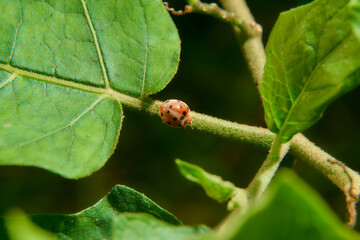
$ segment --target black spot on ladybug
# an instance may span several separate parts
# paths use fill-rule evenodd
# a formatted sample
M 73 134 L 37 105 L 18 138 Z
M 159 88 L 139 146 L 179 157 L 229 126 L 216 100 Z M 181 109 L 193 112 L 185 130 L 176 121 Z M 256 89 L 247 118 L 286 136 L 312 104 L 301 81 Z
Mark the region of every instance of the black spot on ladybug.
M 171 125 L 171 122 L 166 122 L 170 125 Z
M 163 113 L 161 113 L 161 116 L 163 116 Z
M 170 105 L 170 108 L 172 108 L 172 105 Z
M 186 116 L 186 111 L 183 111 L 183 115 Z
M 178 119 L 175 117 L 174 116 L 173 121 L 176 121 Z
M 181 115 L 180 120 L 184 120 L 184 116 L 182 116 Z
M 182 109 L 182 107 L 183 106 L 179 105 L 179 109 Z
M 178 126 L 181 127 L 183 125 L 179 124 Z
M 170 113 L 169 109 L 167 112 L 168 113 Z

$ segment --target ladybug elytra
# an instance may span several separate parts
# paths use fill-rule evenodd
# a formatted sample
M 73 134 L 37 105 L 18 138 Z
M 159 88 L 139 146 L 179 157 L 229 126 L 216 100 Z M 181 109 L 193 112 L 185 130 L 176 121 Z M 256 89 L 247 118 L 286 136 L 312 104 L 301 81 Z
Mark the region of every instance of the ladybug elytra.
M 190 114 L 190 110 L 188 106 L 183 102 L 179 100 L 172 99 L 166 101 L 162 104 L 160 106 L 160 116 L 163 122 L 167 124 L 172 127 L 178 128 L 180 127 L 184 127 L 187 125 L 192 123 L 192 118 Z

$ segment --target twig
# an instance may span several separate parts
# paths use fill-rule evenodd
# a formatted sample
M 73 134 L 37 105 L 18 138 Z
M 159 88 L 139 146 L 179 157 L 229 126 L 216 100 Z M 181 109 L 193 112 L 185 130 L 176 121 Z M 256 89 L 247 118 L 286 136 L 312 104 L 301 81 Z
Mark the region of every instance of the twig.
M 329 179 L 343 191 L 346 197 L 348 213 L 348 225 L 352 227 L 355 225 L 356 215 L 355 205 L 359 198 L 360 188 L 360 178 L 359 174 L 331 156 L 316 146 L 301 134 L 297 134 L 292 141 L 290 152 L 320 172 Z M 260 37 L 255 38 L 245 39 L 239 34 L 237 28 L 234 29 L 238 36 L 240 45 L 246 59 L 253 78 L 258 87 L 261 83 L 265 62 L 265 51 Z M 226 10 L 233 11 L 247 21 L 254 21 L 254 19 L 244 0 L 220 0 Z M 343 174 L 339 172 L 343 170 Z
M 185 10 L 180 10 L 176 11 L 174 8 L 170 8 L 168 3 L 166 2 L 164 2 L 164 5 L 167 10 L 168 11 L 172 13 L 174 15 L 184 15 L 190 13 L 191 13 L 191 7 L 187 5 L 185 6 Z
M 210 4 L 204 3 L 198 0 L 187 0 L 189 5 L 186 5 L 184 10 L 177 11 L 174 9 L 169 7 L 168 3 L 164 2 L 166 9 L 170 12 L 175 15 L 182 15 L 190 13 L 197 13 L 207 15 L 209 15 L 226 22 L 231 24 L 241 30 L 242 34 L 246 36 L 243 37 L 250 38 L 260 36 L 262 32 L 262 27 L 253 21 L 245 21 L 238 17 L 235 13 L 227 11 L 219 7 L 217 4 L 213 3 Z
M 288 151 L 289 150 L 290 142 L 283 144 L 281 143 L 281 139 L 277 135 L 274 140 L 269 153 L 266 159 L 247 188 L 247 194 L 249 201 L 258 200 L 265 190 L 271 181 L 277 170 L 282 160 Z
M 249 38 L 245 36 L 237 27 L 233 27 L 239 41 L 239 44 L 246 60 L 253 79 L 255 83 L 259 86 L 261 82 L 264 70 L 265 62 L 265 53 L 261 34 L 255 37 Z M 239 19 L 244 22 L 251 22 L 256 23 L 251 13 L 244 0 L 219 0 L 224 8 L 229 11 L 234 12 Z
M 292 138 L 290 149 L 290 154 L 292 154 L 300 160 L 310 165 L 325 176 L 341 189 L 344 193 L 348 192 L 349 184 L 352 184 L 354 189 L 360 189 L 360 175 L 355 171 L 345 166 L 334 165 L 327 160 L 330 159 L 336 159 L 314 144 L 301 134 L 297 134 Z M 192 127 L 197 130 L 237 141 L 245 142 L 264 147 L 269 149 L 275 137 L 275 134 L 264 128 L 245 125 L 220 119 L 192 111 L 191 113 L 193 118 Z M 142 100 L 118 93 L 114 91 L 110 93 L 119 100 L 125 107 L 129 107 L 151 115 L 158 115 L 158 104 L 162 102 L 148 98 Z M 352 183 L 348 180 L 351 175 Z M 346 168 L 347 174 L 344 171 Z
M 251 13 L 244 0 L 220 0 L 221 4 L 230 12 L 227 12 L 213 4 L 204 4 L 197 0 L 188 0 L 189 6 L 185 7 L 185 11 L 179 11 L 177 12 L 173 9 L 168 9 L 175 14 L 183 14 L 192 12 L 196 12 L 194 6 L 205 6 L 209 8 L 196 7 L 199 13 L 211 15 L 233 24 L 235 33 L 236 33 L 241 47 L 248 64 L 249 69 L 256 84 L 259 86 L 261 82 L 263 74 L 265 62 L 265 52 L 261 37 L 261 31 L 251 37 L 247 34 L 242 34 L 247 32 L 242 23 L 252 23 L 253 28 L 255 21 Z M 310 165 L 319 171 L 328 178 L 345 193 L 348 212 L 348 220 L 347 224 L 351 227 L 355 226 L 356 216 L 355 204 L 359 200 L 360 186 L 360 175 L 337 160 L 316 146 L 301 134 L 297 134 L 292 141 L 290 152 L 306 163 Z M 222 120 L 214 121 L 210 116 L 211 122 L 206 115 L 199 114 L 197 117 L 202 121 L 195 121 L 194 127 L 198 129 L 220 135 L 226 132 L 228 138 L 236 138 L 239 140 L 253 142 L 265 146 L 270 147 L 270 143 L 273 141 L 274 135 L 267 130 L 259 128 L 255 130 L 255 128 L 251 130 L 244 126 L 233 123 L 223 123 Z M 227 14 L 222 18 L 224 12 L 228 13 L 233 12 L 230 19 Z M 246 132 L 251 135 L 246 136 Z M 252 183 L 248 186 L 252 188 Z M 259 138 L 264 137 L 262 141 Z

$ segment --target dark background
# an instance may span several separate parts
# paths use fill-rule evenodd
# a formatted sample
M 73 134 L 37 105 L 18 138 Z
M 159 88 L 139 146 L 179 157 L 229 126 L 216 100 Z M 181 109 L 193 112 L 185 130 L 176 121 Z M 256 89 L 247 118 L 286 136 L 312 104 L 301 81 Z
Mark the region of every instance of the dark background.
M 18 207 L 30 214 L 76 213 L 94 204 L 109 192 L 114 185 L 123 184 L 142 192 L 161 206 L 174 214 L 186 224 L 205 224 L 215 227 L 227 213 L 225 204 L 219 204 L 206 196 L 199 186 L 184 179 L 177 170 L 173 159 L 178 158 L 201 166 L 211 173 L 217 174 L 241 187 L 246 187 L 265 158 L 268 150 L 253 145 L 235 142 L 187 128 L 183 129 L 174 129 L 162 124 L 160 118 L 150 116 L 124 108 L 125 117 L 118 145 L 115 153 L 101 170 L 86 178 L 78 180 L 68 180 L 39 168 L 0 166 L 0 214 L 13 207 Z M 265 127 L 262 105 L 257 90 L 253 83 L 232 30 L 230 26 L 211 17 L 201 15 L 192 14 L 183 16 L 173 16 L 182 41 L 181 61 L 178 72 L 166 89 L 152 97 L 159 100 L 180 99 L 187 103 L 192 110 L 225 119 L 251 125 Z M 352 92 L 337 100 L 329 106 L 321 120 L 304 134 L 322 148 L 354 169 L 360 169 L 360 140 L 359 87 Z M 343 193 L 316 171 L 287 155 L 281 166 L 292 168 L 321 194 L 342 220 L 345 216 L 345 199 Z M 257 21 L 264 27 L 264 43 L 280 12 L 301 5 L 307 1 L 283 0 L 279 1 L 249 0 L 248 3 Z M 185 0 L 169 1 L 171 7 L 183 9 Z

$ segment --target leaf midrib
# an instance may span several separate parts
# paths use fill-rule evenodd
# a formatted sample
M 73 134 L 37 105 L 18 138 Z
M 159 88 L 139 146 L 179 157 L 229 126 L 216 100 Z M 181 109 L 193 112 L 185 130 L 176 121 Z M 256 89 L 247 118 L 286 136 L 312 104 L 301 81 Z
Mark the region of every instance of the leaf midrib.
M 117 91 L 111 88 L 96 87 L 74 82 L 72 81 L 58 78 L 21 69 L 8 65 L 4 64 L 0 62 L 0 69 L 10 73 L 15 74 L 18 76 L 30 78 L 36 81 L 40 81 L 61 86 L 97 94 L 104 94 L 113 98 L 121 104 L 126 104 L 124 105 L 132 106 L 136 108 L 142 104 L 140 99 Z M 0 86 L 3 87 L 6 85 L 5 82 L 9 83 L 8 79 Z
M 0 69 L 13 74 L 17 74 L 18 76 L 27 77 L 36 80 L 50 83 L 63 86 L 88 92 L 102 94 L 106 93 L 108 94 L 110 93 L 112 89 L 107 89 L 100 87 L 96 87 L 83 84 L 55 77 L 50 76 L 29 71 L 14 67 L 6 64 L 0 63 Z M 0 86 L 2 87 L 6 85 L 5 82 Z

